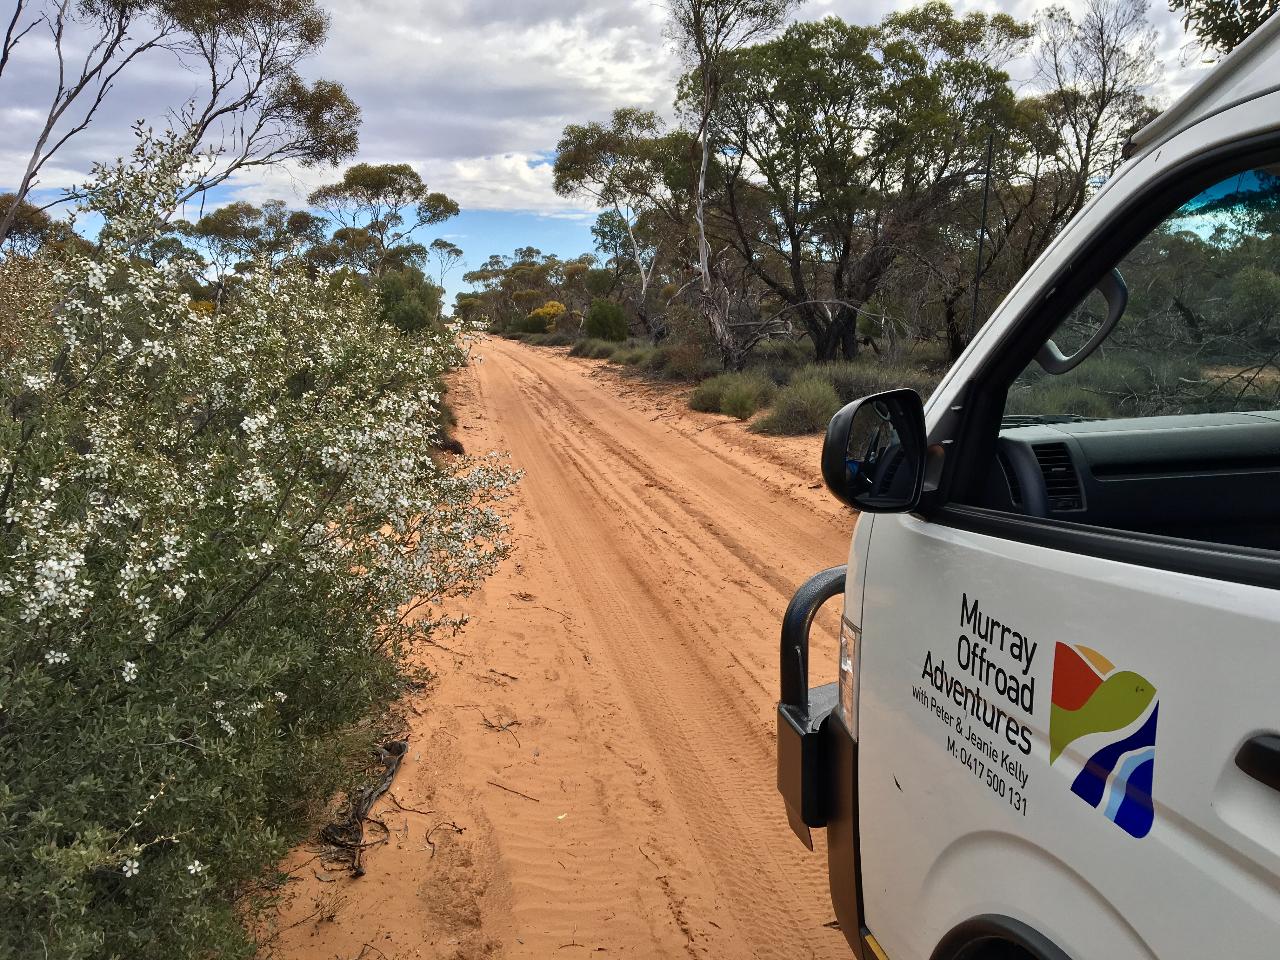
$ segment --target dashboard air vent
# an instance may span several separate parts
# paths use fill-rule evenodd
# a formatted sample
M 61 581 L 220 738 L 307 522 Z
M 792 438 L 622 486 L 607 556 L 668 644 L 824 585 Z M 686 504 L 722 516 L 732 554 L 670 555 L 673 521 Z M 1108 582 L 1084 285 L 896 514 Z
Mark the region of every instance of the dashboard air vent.
M 1045 443 L 1033 445 L 1033 450 L 1043 475 L 1050 512 L 1078 511 L 1084 509 L 1083 496 L 1077 472 L 1066 443 Z

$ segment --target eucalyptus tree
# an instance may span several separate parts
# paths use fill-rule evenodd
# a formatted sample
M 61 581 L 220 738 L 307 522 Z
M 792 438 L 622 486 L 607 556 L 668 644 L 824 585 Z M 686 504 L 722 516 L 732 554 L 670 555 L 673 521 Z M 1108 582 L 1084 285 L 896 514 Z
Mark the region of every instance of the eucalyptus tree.
M 717 279 L 708 237 L 706 210 L 707 186 L 712 157 L 711 125 L 736 51 L 763 40 L 778 31 L 798 4 L 798 0 L 668 0 L 668 32 L 691 78 L 695 78 L 696 95 L 684 98 L 689 106 L 699 150 L 698 173 L 694 198 L 694 218 L 696 226 L 702 313 L 727 365 L 738 367 L 742 358 L 730 320 L 729 299 L 722 279 Z
M 893 264 L 915 247 L 928 226 L 983 165 L 986 131 L 1006 126 L 1015 103 L 1003 66 L 1026 42 L 1030 30 L 1006 15 L 971 14 L 957 18 L 946 4 L 934 3 L 886 17 L 877 26 L 855 26 L 836 18 L 792 25 L 778 38 L 735 53 L 712 131 L 724 177 L 723 193 L 710 225 L 810 336 L 819 360 L 857 355 L 858 320 Z
M 16 0 L 0 45 L 0 85 L 10 76 L 16 50 L 23 44 L 41 44 L 38 55 L 52 58 L 54 80 L 32 144 L 19 148 L 26 156 L 14 193 L 21 202 L 39 185 L 41 174 L 60 151 L 91 125 L 126 71 L 161 57 L 172 57 L 199 82 L 198 92 L 183 104 L 173 104 L 168 120 L 200 160 L 178 198 L 184 201 L 226 180 L 240 170 L 292 160 L 305 165 L 337 163 L 357 151 L 359 111 L 339 84 L 324 80 L 307 83 L 298 72 L 300 64 L 324 45 L 330 21 L 315 0 Z M 19 206 L 12 204 L 0 214 L 0 244 L 12 230 Z
M 1127 138 L 1155 114 L 1146 92 L 1160 73 L 1153 55 L 1153 35 L 1144 4 L 1135 0 L 1089 0 L 1080 16 L 1055 6 L 1042 11 L 1035 25 L 1031 60 L 1039 67 L 1033 85 L 1003 127 L 993 130 L 989 192 L 976 180 L 960 191 L 923 246 L 928 253 L 923 263 L 906 264 L 907 282 L 930 292 L 942 311 L 942 324 L 950 357 L 958 357 L 982 319 L 982 304 L 995 305 L 1119 165 Z M 981 259 L 975 237 L 982 233 Z
M 362 163 L 349 167 L 339 182 L 322 186 L 308 195 L 311 205 L 323 211 L 339 225 L 329 244 L 328 256 L 334 263 L 362 271 L 378 279 L 389 269 L 401 269 L 424 262 L 430 253 L 428 247 L 414 239 L 414 234 L 425 226 L 437 224 L 458 214 L 459 206 L 443 193 L 430 191 L 417 172 L 407 163 L 377 165 Z
M 561 196 L 585 196 L 604 209 L 593 232 L 612 256 L 621 259 L 624 250 L 640 286 L 634 308 L 646 332 L 653 336 L 657 331 L 649 313 L 649 289 L 661 249 L 661 243 L 644 243 L 636 221 L 661 205 L 662 170 L 654 161 L 655 144 L 663 132 L 663 124 L 654 112 L 627 108 L 615 110 L 609 122 L 567 125 L 558 144 L 554 172 L 554 188 Z
M 1191 32 L 1206 51 L 1220 56 L 1231 52 L 1270 17 L 1280 11 L 1280 0 L 1170 0 L 1169 7 L 1175 13 L 1181 15 L 1184 28 Z

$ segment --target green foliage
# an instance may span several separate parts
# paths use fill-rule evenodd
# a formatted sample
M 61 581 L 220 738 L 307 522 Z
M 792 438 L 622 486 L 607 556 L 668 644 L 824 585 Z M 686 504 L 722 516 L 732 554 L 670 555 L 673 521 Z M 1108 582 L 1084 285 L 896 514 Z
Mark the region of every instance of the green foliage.
M 1280 0 L 1169 0 L 1169 10 L 1181 15 L 1184 29 L 1194 34 L 1205 49 L 1224 55 L 1231 52 L 1270 17 L 1280 10 Z
M 613 301 L 597 298 L 592 303 L 585 322 L 584 331 L 588 337 L 617 342 L 625 341 L 628 334 L 628 326 L 626 316 L 622 307 Z
M 721 394 L 720 412 L 744 420 L 749 418 L 753 415 L 772 398 L 776 391 L 776 386 L 772 380 L 766 376 L 756 373 L 749 372 L 730 375 L 734 379 L 724 387 Z
M 561 332 L 554 332 L 552 333 L 529 336 L 525 341 L 541 346 L 554 347 L 573 346 L 576 342 L 572 336 Z
M 722 373 L 711 377 L 698 384 L 690 395 L 689 404 L 691 409 L 706 412 L 720 412 L 746 420 L 771 398 L 776 388 L 772 380 L 758 371 Z
M 648 365 L 649 369 L 668 379 L 688 381 L 709 375 L 713 375 L 718 365 L 708 357 L 704 344 L 700 342 L 673 338 L 658 347 Z
M 642 366 L 652 353 L 652 348 L 641 346 L 622 346 L 613 351 L 611 358 L 614 362 L 628 366 Z
M 796 370 L 812 360 L 813 354 L 812 347 L 804 342 L 788 338 L 777 338 L 763 341 L 754 348 L 747 360 L 747 367 L 764 371 L 776 384 L 785 385 L 790 381 Z
M 413 240 L 413 235 L 422 227 L 443 222 L 459 213 L 458 204 L 442 193 L 432 192 L 409 164 L 375 164 L 360 163 L 348 168 L 339 182 L 321 186 L 308 196 L 309 203 L 322 209 L 341 226 L 317 255 L 332 265 L 347 266 L 378 277 L 390 269 L 401 269 L 424 262 L 431 252 L 428 247 Z
M 1229 402 L 1235 391 L 1219 395 L 1219 405 L 1198 403 L 1195 398 L 1197 393 L 1215 393 L 1213 385 L 1205 383 L 1200 363 L 1193 359 L 1147 349 L 1094 355 L 1068 374 L 1051 376 L 1033 364 L 1009 389 L 1005 411 L 1009 414 L 1074 415 L 1089 418 L 1106 418 L 1120 416 L 1145 416 L 1175 412 L 1205 412 L 1217 409 L 1229 409 Z
M 31 256 L 47 244 L 67 240 L 72 234 L 65 224 L 55 220 L 44 210 L 24 200 L 18 200 L 14 193 L 0 193 L 0 219 L 11 216 L 12 221 L 8 234 L 0 243 L 0 253 L 15 253 Z
M 840 400 L 831 384 L 823 379 L 801 379 L 781 389 L 767 414 L 750 427 L 754 432 L 779 435 L 796 435 L 820 432 L 825 429 L 831 418 L 841 405 Z
M 427 329 L 439 321 L 443 295 L 443 290 L 428 280 L 420 270 L 409 267 L 401 270 L 389 270 L 378 280 L 377 291 L 383 319 L 403 332 L 411 333 Z
M 516 328 L 529 333 L 544 334 L 556 328 L 557 322 L 566 313 L 566 307 L 562 302 L 552 300 L 533 310 L 529 314 Z
M 498 462 L 442 459 L 441 377 L 462 359 L 456 345 L 439 334 L 407 341 L 379 319 L 380 306 L 363 285 L 312 274 L 297 264 L 250 271 L 217 309 L 194 311 L 174 272 L 139 258 L 184 183 L 186 152 L 148 141 L 138 148 L 137 165 L 105 164 L 87 189 L 86 206 L 104 216 L 96 250 L 27 263 L 31 276 L 0 269 L 0 310 L 18 303 L 20 339 L 0 350 L 0 511 L 7 520 L 0 551 L 0 954 L 68 959 L 252 956 L 244 925 L 261 901 L 263 873 L 306 834 L 334 791 L 350 783 L 377 735 L 373 721 L 402 686 L 413 647 L 449 623 L 442 601 L 475 589 L 507 549 L 495 502 L 513 478 Z
M 1231 280 L 1231 294 L 1230 305 L 1232 314 L 1244 329 L 1251 333 L 1266 331 L 1280 314 L 1280 277 L 1275 272 L 1256 265 L 1247 265 L 1238 271 Z
M 596 338 L 588 337 L 576 342 L 570 352 L 571 356 L 583 357 L 597 359 L 610 359 L 619 348 L 617 343 Z
M 617 281 L 615 271 L 599 268 L 592 268 L 587 273 L 585 279 L 586 292 L 594 298 L 603 298 L 612 293 Z
M 836 362 L 807 365 L 796 372 L 791 382 L 796 383 L 806 380 L 818 380 L 831 385 L 843 405 L 862 397 L 885 390 L 907 387 L 914 389 L 927 399 L 942 377 L 923 369 L 918 364 L 882 362 L 869 358 L 851 362 Z
M 724 391 L 732 381 L 734 374 L 725 373 L 713 376 L 699 383 L 690 394 L 688 404 L 691 409 L 702 412 L 720 412 Z
M 612 359 L 614 355 L 619 349 L 619 345 L 615 342 L 604 340 L 591 340 L 592 346 L 587 354 L 590 358 L 597 359 Z

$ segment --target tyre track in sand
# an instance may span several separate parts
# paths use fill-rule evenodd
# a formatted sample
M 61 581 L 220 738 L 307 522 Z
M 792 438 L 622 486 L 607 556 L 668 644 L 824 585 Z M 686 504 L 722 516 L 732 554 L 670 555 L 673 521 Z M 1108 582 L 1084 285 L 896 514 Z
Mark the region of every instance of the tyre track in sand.
M 774 456 L 723 418 L 690 414 L 599 364 L 490 338 L 453 391 L 467 450 L 506 449 L 524 473 L 513 522 L 518 544 L 512 562 L 464 606 L 474 622 L 432 662 L 441 680 L 412 722 L 411 742 L 427 744 L 427 759 L 405 764 L 395 789 L 404 803 L 427 802 L 462 827 L 445 868 L 414 839 L 425 827 L 408 816 L 390 848 L 371 852 L 368 877 L 339 882 L 345 901 L 323 925 L 309 920 L 285 931 L 278 949 L 285 956 L 348 957 L 372 943 L 387 956 L 567 956 L 591 952 L 641 957 L 848 957 L 842 936 L 831 928 L 823 846 L 809 855 L 790 834 L 774 782 L 774 713 L 778 624 L 791 592 L 813 571 L 843 561 L 853 520 L 814 485 L 817 450 L 808 464 Z M 326 892 L 305 881 L 281 920 L 292 922 Z M 831 679 L 830 636 L 814 654 L 814 683 Z M 520 720 L 505 736 L 491 727 L 504 718 Z

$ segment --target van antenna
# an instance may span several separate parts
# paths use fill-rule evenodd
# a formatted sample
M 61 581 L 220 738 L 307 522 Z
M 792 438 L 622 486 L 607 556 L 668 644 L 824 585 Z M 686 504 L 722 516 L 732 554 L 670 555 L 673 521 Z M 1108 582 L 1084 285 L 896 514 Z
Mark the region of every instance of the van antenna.
M 980 285 L 983 272 L 982 262 L 987 221 L 994 148 L 994 133 L 989 133 L 987 139 L 987 148 L 983 195 L 973 290 L 973 302 L 969 327 L 970 339 L 975 334 L 980 300 Z

